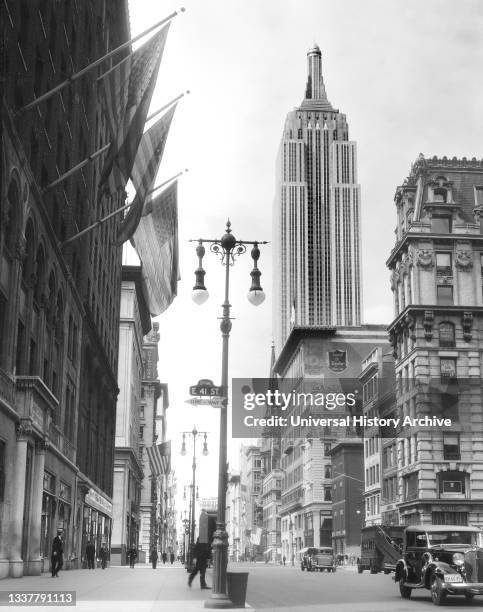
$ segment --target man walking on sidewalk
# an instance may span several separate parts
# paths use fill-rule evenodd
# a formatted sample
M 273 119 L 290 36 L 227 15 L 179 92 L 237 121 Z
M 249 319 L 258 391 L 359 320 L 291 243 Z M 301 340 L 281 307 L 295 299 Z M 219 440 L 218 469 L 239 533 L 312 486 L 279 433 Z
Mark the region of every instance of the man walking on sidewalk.
M 211 589 L 206 583 L 205 577 L 208 560 L 210 554 L 210 550 L 208 544 L 203 544 L 199 542 L 199 538 L 198 537 L 196 543 L 193 549 L 193 556 L 196 561 L 195 568 L 190 574 L 188 582 L 188 586 L 191 587 L 194 579 L 198 572 L 200 573 L 200 589 Z
M 127 554 L 128 560 L 129 558 L 130 568 L 134 568 L 135 564 L 135 561 L 137 557 L 137 553 L 134 547 L 132 547 L 128 550 Z
M 85 554 L 87 561 L 88 569 L 94 569 L 95 567 L 95 547 L 93 543 L 89 540 L 86 546 L 85 553 Z
M 156 548 L 154 545 L 151 550 L 150 556 L 150 560 L 152 564 L 152 568 L 155 569 L 156 569 L 158 557 L 158 553 Z
M 51 562 L 52 572 L 52 577 L 58 577 L 58 572 L 61 568 L 63 564 L 63 545 L 61 535 L 62 537 L 62 530 L 59 529 L 57 532 L 57 536 L 53 539 L 52 546 Z

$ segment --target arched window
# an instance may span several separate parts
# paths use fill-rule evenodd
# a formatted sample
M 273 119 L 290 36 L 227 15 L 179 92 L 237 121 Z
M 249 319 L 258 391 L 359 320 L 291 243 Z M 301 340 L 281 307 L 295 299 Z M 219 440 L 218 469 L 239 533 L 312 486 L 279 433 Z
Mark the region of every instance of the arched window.
M 447 201 L 447 189 L 440 187 L 434 189 L 433 194 L 433 202 L 441 202 L 446 203 Z
M 12 180 L 9 186 L 7 196 L 7 206 L 6 210 L 7 220 L 5 227 L 5 245 L 12 254 L 17 240 L 19 228 L 20 212 L 20 201 L 18 185 L 16 181 Z
M 32 283 L 32 279 L 35 263 L 35 239 L 33 223 L 31 219 L 29 219 L 25 230 L 26 250 L 26 256 L 22 268 L 22 281 L 28 286 Z
M 56 341 L 60 344 L 63 338 L 64 312 L 64 304 L 62 294 L 60 290 L 58 291 L 57 298 L 54 323 L 55 327 L 55 337 Z
M 55 276 L 52 270 L 49 277 L 48 287 L 49 289 L 49 299 L 48 318 L 49 322 L 53 325 L 55 320 L 56 305 L 55 284 Z
M 453 323 L 445 321 L 439 324 L 439 345 L 442 347 L 455 347 L 455 328 Z
M 45 271 L 45 258 L 44 251 L 42 245 L 40 245 L 37 250 L 33 272 L 33 280 L 34 300 L 39 306 L 43 288 L 44 277 Z

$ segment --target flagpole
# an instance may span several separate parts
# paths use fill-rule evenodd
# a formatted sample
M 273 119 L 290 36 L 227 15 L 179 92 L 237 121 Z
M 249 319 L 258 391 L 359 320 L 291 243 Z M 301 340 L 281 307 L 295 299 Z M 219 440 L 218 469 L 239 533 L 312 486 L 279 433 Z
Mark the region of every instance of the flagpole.
M 133 205 L 135 201 L 135 198 L 133 201 L 108 214 L 108 215 L 102 218 L 74 235 L 65 241 L 61 243 L 60 248 L 64 248 L 72 242 L 83 236 L 101 225 L 121 212 L 127 209 Z M 181 171 L 146 193 L 146 197 L 169 183 L 188 171 L 186 168 L 185 170 Z
M 89 64 L 78 72 L 73 74 L 62 82 L 44 94 L 35 99 L 17 111 L 13 116 L 17 116 L 37 106 L 41 103 L 66 87 L 103 62 L 119 52 L 129 46 L 155 29 L 171 20 L 180 13 L 174 10 L 169 16 L 155 24 L 135 37 L 123 43 L 100 58 Z M 186 8 L 182 7 L 179 12 L 184 12 Z
M 110 147 L 110 143 L 108 143 L 75 166 L 60 176 L 55 180 L 44 188 L 41 193 L 44 193 L 53 188 L 87 165 L 88 163 L 93 161 L 103 153 Z
M 109 148 L 111 143 L 108 143 L 98 150 L 90 155 L 78 164 L 60 176 L 45 187 L 41 192 L 44 193 L 55 187 L 84 167 L 90 162 L 92 162 Z M 187 89 L 186 92 L 180 94 L 146 118 L 146 123 L 186 95 L 191 92 Z

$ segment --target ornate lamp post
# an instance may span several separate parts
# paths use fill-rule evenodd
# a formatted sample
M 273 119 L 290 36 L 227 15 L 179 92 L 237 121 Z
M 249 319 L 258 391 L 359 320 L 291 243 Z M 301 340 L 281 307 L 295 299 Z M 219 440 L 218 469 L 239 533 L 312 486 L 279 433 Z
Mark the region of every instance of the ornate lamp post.
M 222 264 L 225 268 L 225 298 L 222 306 L 223 312 L 220 328 L 222 335 L 222 362 L 221 385 L 223 389 L 225 400 L 220 412 L 219 470 L 218 481 L 218 501 L 216 529 L 213 539 L 213 559 L 214 563 L 213 578 L 213 589 L 210 599 L 205 602 L 205 608 L 229 608 L 233 606 L 227 594 L 228 535 L 226 531 L 225 514 L 227 478 L 227 412 L 229 337 L 232 325 L 230 317 L 229 287 L 230 273 L 230 268 L 234 263 L 236 257 L 246 252 L 246 245 L 252 245 L 251 255 L 253 262 L 253 268 L 251 272 L 252 283 L 247 298 L 254 305 L 259 305 L 264 301 L 265 295 L 260 284 L 261 273 L 257 266 L 260 255 L 259 244 L 267 244 L 267 242 L 255 241 L 237 240 L 231 232 L 231 224 L 228 219 L 225 234 L 219 239 L 201 239 L 191 241 L 199 243 L 196 249 L 199 264 L 195 274 L 196 281 L 192 294 L 193 301 L 200 305 L 208 299 L 208 293 L 204 284 L 205 271 L 202 266 L 202 261 L 205 254 L 204 242 L 209 244 L 211 251 L 220 257 Z
M 186 456 L 186 436 L 192 436 L 193 442 L 192 478 L 192 482 L 190 486 L 191 490 L 190 501 L 190 531 L 188 557 L 187 567 L 189 568 L 192 560 L 192 551 L 194 543 L 195 523 L 195 504 L 197 497 L 195 499 L 195 489 L 197 492 L 196 481 L 196 439 L 198 435 L 204 435 L 204 440 L 202 453 L 204 456 L 208 455 L 207 438 L 208 432 L 202 431 L 197 431 L 196 426 L 194 426 L 192 431 L 188 432 L 182 432 L 182 443 L 181 454 Z M 184 495 L 186 497 L 186 487 Z

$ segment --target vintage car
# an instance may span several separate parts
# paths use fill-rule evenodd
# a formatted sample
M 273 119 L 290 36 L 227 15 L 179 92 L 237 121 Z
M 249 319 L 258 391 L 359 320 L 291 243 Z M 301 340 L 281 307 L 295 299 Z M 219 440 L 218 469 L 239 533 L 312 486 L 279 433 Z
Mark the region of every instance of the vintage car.
M 430 590 L 432 601 L 435 605 L 443 605 L 447 595 L 461 595 L 471 600 L 475 595 L 483 595 L 483 548 L 481 548 L 481 532 L 478 528 L 452 525 L 423 525 L 419 526 L 410 526 L 405 529 L 403 537 L 403 557 L 397 562 L 394 580 L 399 584 L 401 598 L 409 599 L 413 589 L 425 588 Z
M 333 549 L 330 547 L 320 547 L 315 555 L 312 556 L 312 571 L 322 571 L 326 570 L 329 572 L 336 572 L 336 560 Z
M 326 570 L 332 572 L 336 572 L 336 564 L 333 549 L 329 547 L 306 547 L 308 548 L 301 549 L 299 553 L 300 556 L 301 570 L 314 571 L 322 571 Z

